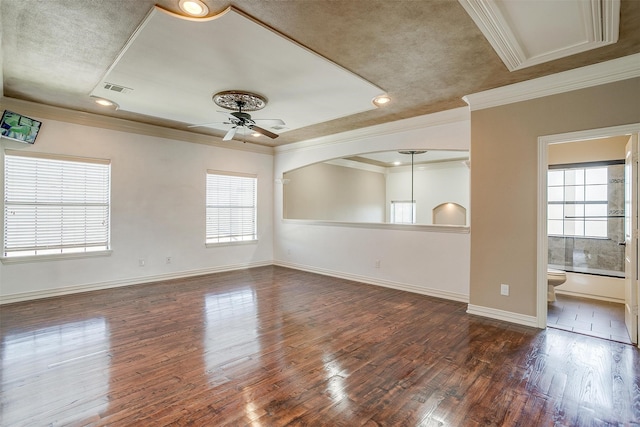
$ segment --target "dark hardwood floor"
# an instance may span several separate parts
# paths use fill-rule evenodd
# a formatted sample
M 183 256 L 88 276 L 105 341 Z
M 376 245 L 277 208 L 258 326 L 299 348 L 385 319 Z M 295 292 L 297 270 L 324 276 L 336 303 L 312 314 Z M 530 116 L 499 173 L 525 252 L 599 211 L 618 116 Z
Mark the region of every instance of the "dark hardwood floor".
M 555 329 L 539 330 L 468 315 L 464 304 L 277 267 L 252 269 L 0 306 L 1 426 L 130 426 L 286 426 L 631 426 L 640 424 L 640 352 L 633 346 Z

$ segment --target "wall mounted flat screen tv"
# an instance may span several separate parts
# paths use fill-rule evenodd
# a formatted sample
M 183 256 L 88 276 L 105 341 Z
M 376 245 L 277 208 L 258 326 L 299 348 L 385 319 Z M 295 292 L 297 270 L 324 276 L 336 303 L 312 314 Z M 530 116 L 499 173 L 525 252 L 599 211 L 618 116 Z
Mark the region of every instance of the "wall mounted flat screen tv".
M 11 111 L 5 110 L 0 121 L 0 128 L 1 136 L 6 138 L 25 143 L 34 144 L 42 123 L 41 122 Z

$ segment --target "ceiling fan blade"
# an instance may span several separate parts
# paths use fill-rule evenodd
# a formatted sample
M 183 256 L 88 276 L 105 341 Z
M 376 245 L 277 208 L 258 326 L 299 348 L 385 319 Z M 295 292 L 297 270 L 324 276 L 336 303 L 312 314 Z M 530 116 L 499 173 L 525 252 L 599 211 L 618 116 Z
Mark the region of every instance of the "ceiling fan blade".
M 271 132 L 267 130 L 262 128 L 255 125 L 250 125 L 249 128 L 261 134 L 273 139 L 277 138 L 280 135 Z
M 232 139 L 235 135 L 237 131 L 237 127 L 235 126 L 229 130 L 226 134 L 223 139 L 223 141 L 228 141 Z
M 188 128 L 201 127 L 205 127 L 220 124 L 232 124 L 229 122 L 213 122 L 211 123 L 195 124 L 187 126 Z

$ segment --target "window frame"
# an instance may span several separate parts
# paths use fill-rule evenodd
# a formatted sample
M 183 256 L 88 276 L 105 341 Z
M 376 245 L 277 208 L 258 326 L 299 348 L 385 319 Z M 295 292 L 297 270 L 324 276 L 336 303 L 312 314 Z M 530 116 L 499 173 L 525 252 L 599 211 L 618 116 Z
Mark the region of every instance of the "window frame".
M 416 200 L 390 200 L 390 205 L 389 222 L 392 224 L 402 224 L 415 225 L 417 222 L 417 213 Z M 396 221 L 395 214 L 396 216 L 395 207 L 398 205 L 404 205 L 402 206 L 411 205 L 412 207 L 412 222 Z
M 258 175 L 256 174 L 215 170 L 206 170 L 205 179 L 205 247 L 217 247 L 227 245 L 231 245 L 252 244 L 258 242 Z M 209 204 L 210 199 L 209 176 L 215 176 L 231 178 L 251 179 L 253 184 L 253 200 L 252 205 L 243 205 L 239 206 L 221 205 L 217 206 Z M 251 209 L 252 215 L 252 232 L 238 235 L 234 235 L 230 232 L 226 234 L 219 233 L 216 235 L 210 234 L 210 209 L 235 209 Z M 233 220 L 230 216 L 230 222 L 227 229 L 231 230 L 234 226 L 231 222 Z M 245 224 L 241 224 L 241 229 L 245 229 Z
M 547 228 L 549 236 L 567 238 L 608 239 L 608 225 L 609 211 L 608 206 L 609 202 L 608 197 L 609 180 L 608 171 L 609 166 L 624 164 L 624 160 L 612 160 L 614 161 L 590 162 L 582 163 L 549 165 L 547 173 Z M 590 184 L 587 181 L 587 171 L 595 169 L 607 169 L 607 177 L 604 183 Z M 605 186 L 607 194 L 604 200 L 589 200 L 586 194 L 588 186 Z M 587 222 L 589 219 L 594 220 L 602 220 L 605 224 L 605 235 L 587 234 Z M 583 180 L 581 184 L 567 184 L 566 177 L 566 171 L 571 170 L 583 170 Z M 582 230 L 581 234 L 566 234 L 566 220 L 582 220 Z M 566 200 L 567 188 L 582 188 L 583 192 L 581 200 Z M 563 171 L 563 181 L 562 185 L 551 185 L 549 182 L 549 174 L 554 171 Z M 570 216 L 565 215 L 565 206 L 577 206 L 582 205 L 585 211 L 580 215 L 577 214 Z M 587 215 L 587 206 L 605 205 L 604 215 Z M 562 200 L 551 200 L 549 193 L 551 187 L 562 189 Z M 551 221 L 562 221 L 563 233 L 561 234 L 551 232 Z M 553 218 L 549 211 L 552 206 L 562 206 L 563 213 L 561 218 Z
M 111 160 L 16 150 L 4 150 L 2 165 L 3 169 L 2 176 L 3 183 L 2 214 L 3 231 L 2 236 L 3 249 L 0 258 L 1 263 L 15 263 L 45 261 L 55 259 L 80 258 L 111 255 Z M 63 178 L 59 176 L 49 181 L 41 181 L 41 187 L 54 184 L 54 188 L 61 188 L 60 195 L 60 200 L 54 202 L 50 201 L 20 200 L 19 196 L 14 199 L 8 200 L 8 186 L 13 185 L 7 181 L 20 178 L 10 176 L 7 166 L 12 158 L 31 159 L 43 161 L 66 162 L 66 168 L 70 163 L 101 165 L 106 166 L 106 183 L 102 182 L 103 190 L 95 193 L 104 202 L 86 201 L 88 192 L 83 194 L 84 203 L 76 201 L 70 202 L 68 198 L 73 189 L 66 188 L 66 194 L 64 185 L 55 186 L 56 182 Z M 93 207 L 106 208 L 106 212 L 102 212 L 105 230 L 99 234 L 106 236 L 104 240 L 90 242 L 91 238 L 85 241 L 83 245 L 65 243 L 65 237 L 68 238 L 72 234 L 67 227 L 66 236 L 62 234 L 57 244 L 39 245 L 34 236 L 34 245 L 25 249 L 19 254 L 20 248 L 8 248 L 8 229 L 9 225 L 8 214 L 10 206 L 34 206 L 37 212 L 37 207 L 53 206 L 60 208 L 60 217 L 54 217 L 57 225 L 61 231 L 69 225 L 63 223 L 64 208 L 74 207 L 87 208 Z M 91 231 L 92 227 L 87 218 L 85 210 L 84 220 L 79 222 L 84 232 Z M 34 224 L 33 233 L 38 232 Z M 25 253 L 30 249 L 34 253 Z M 63 167 L 58 162 L 58 167 Z

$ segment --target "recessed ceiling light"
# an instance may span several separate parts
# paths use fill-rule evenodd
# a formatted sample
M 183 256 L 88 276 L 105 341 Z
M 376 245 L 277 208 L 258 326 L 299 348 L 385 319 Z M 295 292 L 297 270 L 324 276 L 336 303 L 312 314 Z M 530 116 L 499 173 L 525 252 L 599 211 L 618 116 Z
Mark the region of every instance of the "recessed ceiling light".
M 391 101 L 390 97 L 387 95 L 383 95 L 376 97 L 373 101 L 374 105 L 379 106 L 385 105 Z
M 196 17 L 201 17 L 206 15 L 210 12 L 206 4 L 200 0 L 179 0 L 179 7 L 182 11 L 191 16 Z
M 393 165 L 398 166 L 402 164 L 400 161 L 395 161 L 394 160 Z
M 251 132 L 251 136 L 256 137 L 261 137 L 259 136 L 263 135 L 257 132 L 253 132 L 252 134 Z
M 94 98 L 94 101 L 98 104 L 105 107 L 110 107 L 116 109 L 118 109 L 119 108 L 118 104 L 117 104 L 114 102 L 104 98 Z

